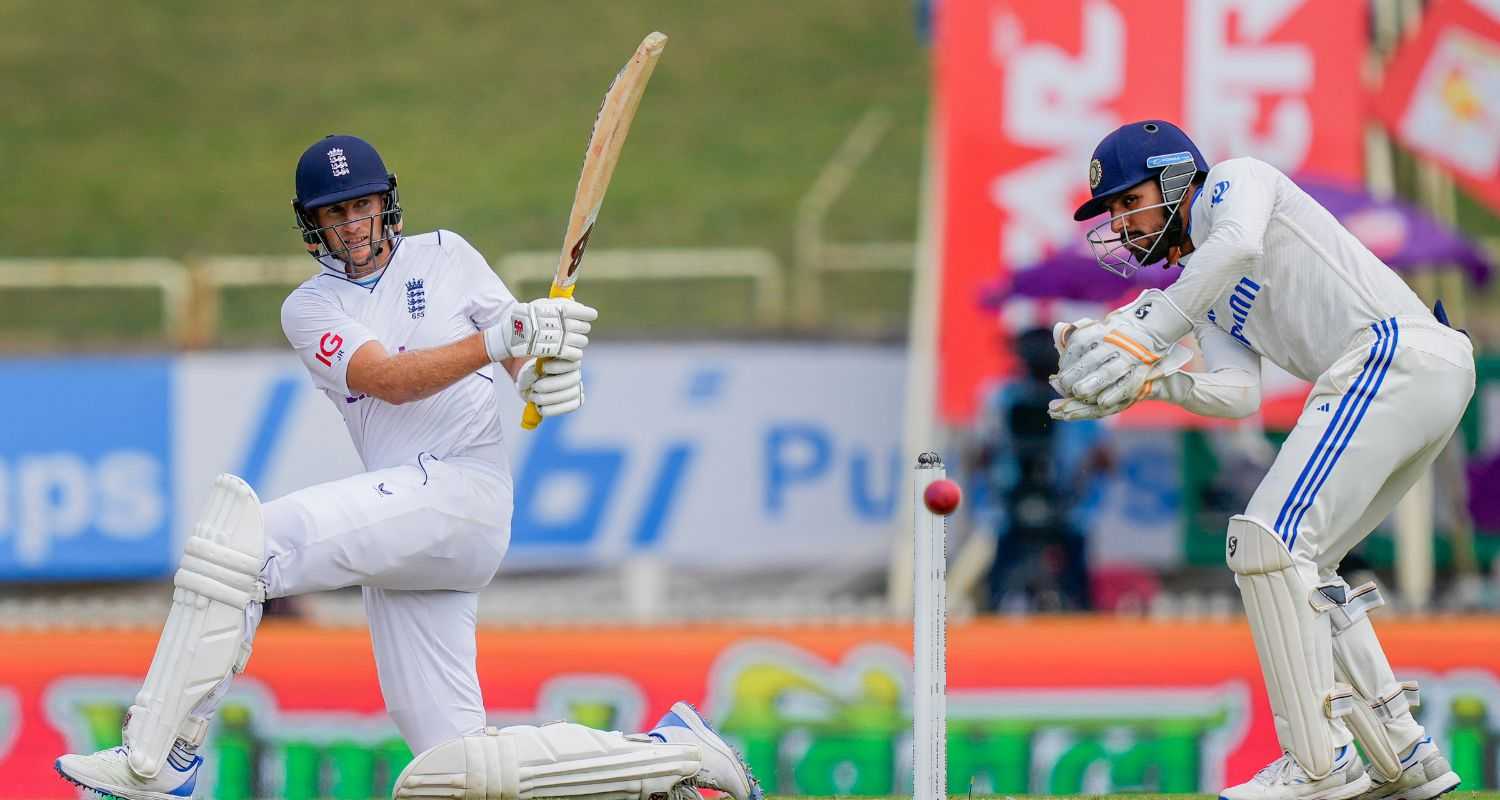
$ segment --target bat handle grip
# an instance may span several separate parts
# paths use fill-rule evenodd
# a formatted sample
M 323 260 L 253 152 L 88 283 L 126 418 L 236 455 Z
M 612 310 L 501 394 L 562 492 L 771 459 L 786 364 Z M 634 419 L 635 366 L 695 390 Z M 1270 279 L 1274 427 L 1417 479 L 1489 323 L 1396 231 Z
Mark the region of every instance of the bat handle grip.
M 521 427 L 526 430 L 534 430 L 539 426 L 543 418 L 537 406 L 533 403 L 528 402 L 523 412 Z M 571 298 L 573 294 L 573 286 L 560 287 L 554 282 L 549 293 L 550 298 Z M 544 357 L 536 360 L 536 373 L 539 378 L 543 373 L 543 366 L 549 359 Z
M 543 418 L 536 404 L 528 402 L 524 410 L 521 425 L 524 430 L 534 430 L 539 426 Z M 545 358 L 537 358 L 535 369 L 538 376 L 542 374 L 543 365 L 545 361 L 550 360 Z

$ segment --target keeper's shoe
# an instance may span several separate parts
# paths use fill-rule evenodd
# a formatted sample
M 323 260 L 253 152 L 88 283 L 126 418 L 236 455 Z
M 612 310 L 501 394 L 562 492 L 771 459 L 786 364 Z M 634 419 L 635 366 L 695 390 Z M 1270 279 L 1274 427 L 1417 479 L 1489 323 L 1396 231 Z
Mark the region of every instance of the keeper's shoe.
M 1362 761 L 1352 745 L 1345 745 L 1335 752 L 1333 766 L 1329 774 L 1320 780 L 1312 780 L 1297 762 L 1286 753 L 1258 772 L 1247 782 L 1221 790 L 1220 800 L 1351 800 L 1366 794 L 1371 784 Z
M 669 744 L 682 744 L 691 743 L 699 745 L 702 757 L 702 769 L 689 781 L 697 786 L 727 793 L 737 800 L 763 800 L 764 794 L 742 757 L 687 702 L 677 702 L 649 733 Z
M 1385 781 L 1373 767 L 1367 770 L 1373 787 L 1358 800 L 1430 800 L 1455 789 L 1461 781 L 1460 777 L 1452 770 L 1450 764 L 1428 735 L 1415 743 L 1399 760 L 1403 771 L 1395 780 Z
M 196 755 L 186 758 L 175 752 L 168 757 L 159 774 L 151 779 L 143 779 L 128 766 L 126 747 L 119 746 L 88 755 L 64 755 L 56 760 L 55 769 L 66 780 L 103 797 L 124 800 L 182 800 L 192 796 L 203 758 Z

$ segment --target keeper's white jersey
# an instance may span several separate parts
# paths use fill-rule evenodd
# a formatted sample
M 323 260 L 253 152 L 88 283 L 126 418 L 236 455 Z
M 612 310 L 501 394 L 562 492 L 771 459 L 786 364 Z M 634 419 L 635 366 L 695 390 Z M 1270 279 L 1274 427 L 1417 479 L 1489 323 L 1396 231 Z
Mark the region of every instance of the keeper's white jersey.
M 1372 323 L 1397 316 L 1432 316 L 1411 289 L 1320 205 L 1275 167 L 1254 158 L 1238 158 L 1213 165 L 1203 186 L 1191 200 L 1189 232 L 1196 250 L 1182 260 L 1184 272 L 1166 293 L 1196 323 L 1209 322 L 1245 346 L 1303 380 L 1314 381 L 1340 357 L 1352 349 L 1356 335 L 1368 332 Z
M 494 380 L 510 380 L 504 370 L 490 364 L 428 398 L 397 406 L 351 391 L 346 382 L 348 362 L 361 345 L 377 339 L 389 353 L 446 345 L 492 325 L 515 298 L 478 252 L 459 235 L 444 230 L 396 239 L 394 254 L 376 282 L 367 287 L 346 279 L 340 261 L 325 257 L 323 269 L 292 292 L 282 306 L 282 329 L 317 386 L 338 407 L 367 471 L 413 463 L 421 452 L 435 456 L 495 454 L 502 439 Z M 496 467 L 509 473 L 502 457 Z

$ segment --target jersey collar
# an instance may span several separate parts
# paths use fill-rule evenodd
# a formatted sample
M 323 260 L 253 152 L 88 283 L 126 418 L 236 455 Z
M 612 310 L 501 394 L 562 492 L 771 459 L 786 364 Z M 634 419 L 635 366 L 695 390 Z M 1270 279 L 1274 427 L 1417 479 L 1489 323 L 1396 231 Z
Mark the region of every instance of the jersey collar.
M 386 264 L 382 269 L 371 275 L 359 280 L 350 279 L 344 271 L 343 262 L 332 256 L 323 256 L 317 259 L 325 271 L 318 273 L 322 276 L 335 278 L 360 287 L 372 292 L 386 272 L 390 270 L 399 254 L 400 246 L 404 240 L 404 236 L 398 235 L 392 240 L 392 253 Z

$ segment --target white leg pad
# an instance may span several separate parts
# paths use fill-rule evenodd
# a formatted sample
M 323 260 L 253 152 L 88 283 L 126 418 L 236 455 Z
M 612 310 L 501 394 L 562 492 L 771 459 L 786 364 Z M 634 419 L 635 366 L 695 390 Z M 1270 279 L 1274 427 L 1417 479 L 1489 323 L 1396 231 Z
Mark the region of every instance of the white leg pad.
M 1411 715 L 1411 708 L 1421 703 L 1417 683 L 1397 681 L 1377 639 L 1367 612 L 1385 603 L 1373 581 L 1350 590 L 1343 581 L 1338 581 L 1346 591 L 1346 601 L 1332 612 L 1333 634 L 1333 650 L 1338 678 L 1351 686 L 1356 696 L 1356 710 L 1347 720 L 1356 738 L 1383 780 L 1391 781 L 1401 776 L 1399 754 L 1421 738 L 1425 733 Z
M 1353 690 L 1335 683 L 1329 612 L 1338 604 L 1319 589 L 1315 565 L 1295 561 L 1277 535 L 1259 521 L 1241 515 L 1231 518 L 1228 530 L 1226 562 L 1236 575 L 1266 683 L 1278 739 L 1314 781 L 1326 777 L 1332 771 L 1335 745 L 1331 720 L 1348 714 L 1353 708 Z
M 243 670 L 250 653 L 251 620 L 265 596 L 259 573 L 264 562 L 265 536 L 259 499 L 245 481 L 228 474 L 217 477 L 200 519 L 188 541 L 174 583 L 173 602 L 147 676 L 127 716 L 124 733 L 130 769 L 147 779 L 157 776 L 177 738 L 200 744 L 207 728 L 206 717 L 191 717 L 194 709 L 235 674 Z
M 673 787 L 698 774 L 702 759 L 697 745 L 663 744 L 649 737 L 601 731 L 572 723 L 560 722 L 542 726 L 514 726 L 450 740 L 417 755 L 397 779 L 393 798 L 444 798 L 468 800 L 531 800 L 535 798 L 586 797 L 596 800 L 663 800 L 671 795 Z

